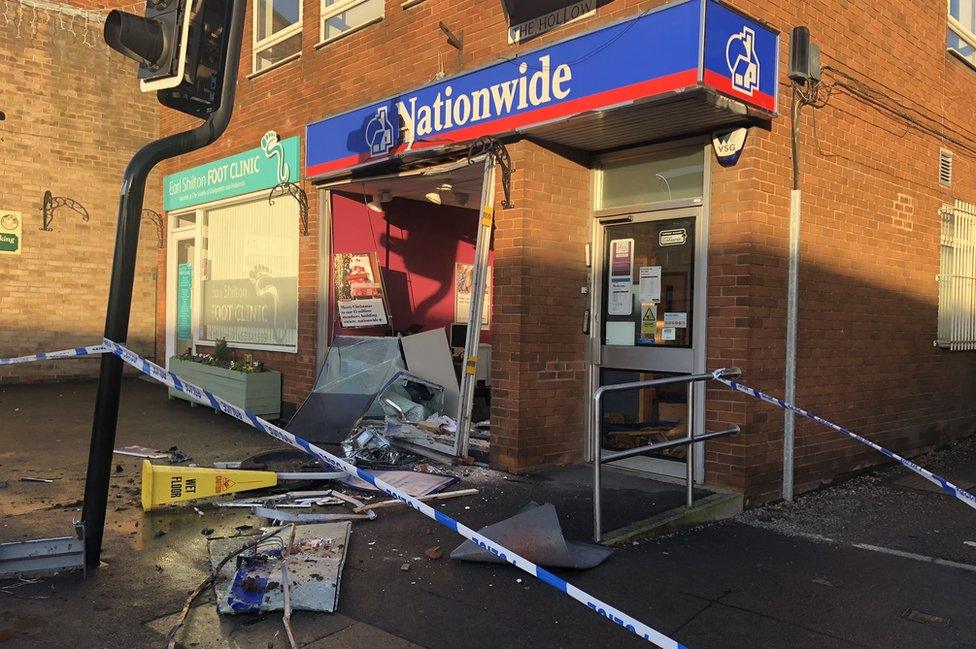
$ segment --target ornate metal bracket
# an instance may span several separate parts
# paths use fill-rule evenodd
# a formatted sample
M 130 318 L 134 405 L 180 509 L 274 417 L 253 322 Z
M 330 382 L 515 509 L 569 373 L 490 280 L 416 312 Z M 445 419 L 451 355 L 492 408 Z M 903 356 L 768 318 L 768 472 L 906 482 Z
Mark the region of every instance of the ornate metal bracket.
M 85 207 L 73 199 L 65 197 L 54 197 L 48 189 L 44 194 L 42 205 L 42 226 L 41 230 L 48 231 L 52 231 L 53 214 L 55 210 L 61 207 L 67 207 L 81 215 L 82 220 L 86 222 L 90 220 L 90 215 Z
M 302 236 L 308 236 L 308 230 L 309 206 L 307 193 L 298 185 L 292 182 L 282 182 L 273 187 L 269 195 L 268 201 L 270 205 L 274 205 L 274 199 L 276 198 L 290 195 L 296 199 L 299 204 L 300 210 L 300 232 Z
M 158 242 L 157 248 L 162 248 L 165 243 L 165 222 L 163 217 L 157 211 L 146 208 L 142 210 L 141 216 L 143 220 L 147 220 L 153 223 L 156 227 Z
M 507 210 L 515 207 L 511 200 L 511 175 L 515 170 L 512 165 L 510 156 L 505 145 L 495 137 L 489 136 L 484 136 L 475 141 L 470 147 L 468 153 L 468 164 L 474 164 L 474 159 L 482 155 L 493 156 L 496 164 L 501 168 L 504 197 L 502 207 Z

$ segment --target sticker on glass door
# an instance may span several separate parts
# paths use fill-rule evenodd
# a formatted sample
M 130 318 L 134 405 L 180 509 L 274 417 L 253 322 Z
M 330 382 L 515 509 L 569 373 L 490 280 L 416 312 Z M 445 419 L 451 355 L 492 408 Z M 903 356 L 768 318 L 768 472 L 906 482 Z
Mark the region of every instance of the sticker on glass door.
M 634 238 L 611 240 L 610 245 L 610 269 L 608 291 L 609 300 L 608 305 L 608 314 L 616 316 L 630 316 L 633 310 L 632 285 L 634 250 Z

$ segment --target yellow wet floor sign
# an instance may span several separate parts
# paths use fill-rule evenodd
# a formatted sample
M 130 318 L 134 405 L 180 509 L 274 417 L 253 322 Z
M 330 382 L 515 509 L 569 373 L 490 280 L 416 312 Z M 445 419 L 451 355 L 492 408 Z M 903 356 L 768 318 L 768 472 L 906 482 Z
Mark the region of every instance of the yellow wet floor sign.
M 162 505 L 250 490 L 275 486 L 278 482 L 277 473 L 268 471 L 154 465 L 145 459 L 142 468 L 142 491 L 141 498 L 143 509 L 147 511 Z

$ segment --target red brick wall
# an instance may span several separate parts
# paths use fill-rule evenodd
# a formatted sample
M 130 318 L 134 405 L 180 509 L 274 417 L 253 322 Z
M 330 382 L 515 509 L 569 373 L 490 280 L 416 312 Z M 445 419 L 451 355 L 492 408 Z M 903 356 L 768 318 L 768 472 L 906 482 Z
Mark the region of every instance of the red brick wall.
M 955 198 L 976 201 L 972 154 L 885 111 L 874 109 L 837 86 L 823 109 L 805 108 L 801 121 L 801 175 L 803 192 L 797 384 L 798 403 L 898 451 L 916 452 L 975 430 L 976 355 L 933 349 L 937 323 L 940 205 Z M 709 342 L 710 366 L 740 364 L 746 383 L 782 395 L 791 167 L 788 108 L 791 95 L 784 73 L 780 83 L 782 113 L 769 133 L 754 128 L 739 166 L 726 171 L 713 164 Z M 974 119 L 962 110 L 976 95 L 976 72 L 945 52 L 945 7 L 937 3 L 902 2 L 866 7 L 858 3 L 735 2 L 784 32 L 781 60 L 787 60 L 789 30 L 795 24 L 808 24 L 823 53 L 823 63 L 844 71 L 903 105 L 922 121 L 957 131 L 973 147 Z M 708 479 L 746 490 L 754 502 L 776 498 L 780 492 L 783 417 L 781 411 L 717 389 L 709 391 L 709 419 L 744 425 L 740 438 L 710 444 L 706 455 Z M 797 491 L 808 490 L 853 470 L 881 462 L 882 456 L 819 425 L 797 418 L 795 480 Z M 955 181 L 951 190 L 939 186 L 937 178 L 939 146 L 955 151 Z M 840 76 L 827 72 L 824 88 Z
M 115 235 L 122 172 L 133 152 L 158 134 L 158 121 L 155 98 L 140 94 L 133 66 L 109 50 L 101 40 L 100 14 L 73 16 L 10 2 L 0 20 L 0 106 L 7 118 L 0 123 L 0 208 L 23 213 L 22 255 L 0 255 L 0 358 L 99 343 L 102 338 Z M 157 234 L 152 224 L 144 222 L 141 233 L 128 341 L 138 353 L 152 355 L 153 311 Z M 0 368 L 0 382 L 53 380 L 96 375 L 99 358 L 40 362 Z M 43 192 L 75 200 L 91 215 L 88 221 L 67 206 L 54 211 L 52 231 L 41 231 Z M 158 179 L 149 188 L 147 199 L 151 206 L 159 203 Z
M 542 465 L 567 463 L 581 458 L 586 376 L 585 341 L 581 329 L 588 296 L 579 291 L 587 282 L 584 247 L 590 236 L 591 213 L 589 170 L 533 143 L 525 140 L 509 148 L 516 171 L 512 179 L 513 209 L 505 210 L 496 204 L 495 221 L 495 274 L 492 367 L 492 464 L 516 472 Z M 503 196 L 499 185 L 496 196 Z
M 939 205 L 955 198 L 976 201 L 973 153 L 863 103 L 838 87 L 822 110 L 805 109 L 802 125 L 804 199 L 797 392 L 799 403 L 899 449 L 921 448 L 972 431 L 975 355 L 933 350 L 936 325 Z M 579 290 L 585 279 L 580 250 L 589 235 L 589 172 L 553 153 L 524 142 L 511 147 L 519 169 L 514 180 L 516 210 L 497 211 L 494 378 L 494 464 L 515 470 L 578 458 L 582 448 L 583 338 L 578 334 L 583 305 Z M 234 121 L 224 138 L 213 147 L 165 165 L 167 173 L 253 147 L 267 129 L 276 129 L 282 138 L 301 133 L 307 123 L 431 81 L 438 74 L 473 69 L 662 4 L 616 0 L 585 20 L 518 47 L 507 45 L 501 4 L 427 0 L 407 10 L 388 0 L 385 20 L 317 49 L 319 3 L 305 1 L 302 57 L 250 79 L 250 17 Z M 713 165 L 709 262 L 709 366 L 740 364 L 749 383 L 779 394 L 783 386 L 790 174 L 789 117 L 775 118 L 771 133 L 754 128 L 739 166 L 726 170 Z M 785 74 L 789 29 L 807 23 L 823 52 L 823 62 L 849 73 L 902 104 L 903 110 L 973 142 L 974 125 L 967 109 L 976 93 L 976 72 L 946 53 L 944 6 L 919 0 L 867 5 L 840 0 L 818 2 L 737 0 L 730 4 L 782 30 L 781 106 L 788 106 L 790 95 Z M 775 497 L 780 488 L 782 413 L 714 388 L 707 404 L 710 426 L 730 421 L 744 426 L 740 437 L 707 445 L 707 480 L 744 489 L 754 502 Z M 304 180 L 313 207 L 309 235 L 301 239 L 299 354 L 255 354 L 285 373 L 285 399 L 296 401 L 312 383 L 315 351 L 319 230 L 317 192 Z M 878 462 L 881 457 L 812 424 L 798 422 L 796 486 L 806 490 L 843 472 Z M 956 153 L 956 183 L 949 191 L 936 184 L 937 157 L 940 144 Z M 465 38 L 460 62 L 436 25 L 441 20 Z M 161 118 L 166 133 L 186 126 L 190 121 L 165 111 Z

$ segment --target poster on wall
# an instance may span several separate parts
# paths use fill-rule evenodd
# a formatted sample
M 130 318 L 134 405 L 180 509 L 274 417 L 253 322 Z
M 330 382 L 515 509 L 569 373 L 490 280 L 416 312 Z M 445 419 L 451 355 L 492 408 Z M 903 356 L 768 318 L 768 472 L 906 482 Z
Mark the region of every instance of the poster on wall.
M 188 340 L 192 337 L 191 324 L 192 273 L 192 263 L 182 263 L 178 265 L 177 280 L 177 334 L 176 336 L 178 340 Z
M 388 323 L 388 319 L 380 270 L 375 253 L 339 253 L 334 256 L 334 287 L 340 324 L 344 328 L 357 328 L 383 326 Z
M 608 314 L 612 316 L 626 316 L 631 315 L 633 310 L 632 287 L 634 252 L 635 241 L 631 238 L 626 239 L 618 239 L 610 241 L 609 262 L 610 268 L 608 283 Z
M 455 323 L 468 323 L 470 318 L 471 303 L 473 284 L 473 264 L 455 263 Z M 487 330 L 490 324 L 491 310 L 491 304 L 492 268 L 488 266 L 485 287 L 484 305 L 482 316 L 482 329 Z
M 0 210 L 0 254 L 17 255 L 21 255 L 22 239 L 22 216 L 20 212 Z

